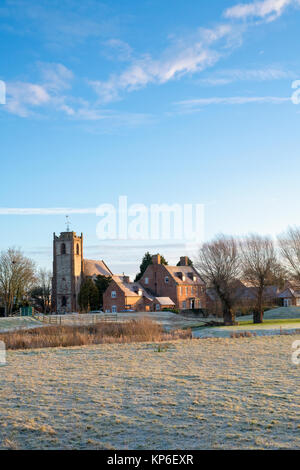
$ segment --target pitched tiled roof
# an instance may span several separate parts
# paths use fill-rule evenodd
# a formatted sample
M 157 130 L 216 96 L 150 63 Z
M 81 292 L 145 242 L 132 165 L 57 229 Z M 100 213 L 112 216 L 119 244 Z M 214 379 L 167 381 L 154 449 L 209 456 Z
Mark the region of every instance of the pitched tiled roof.
M 200 284 L 205 285 L 203 281 L 195 269 L 191 266 L 175 266 L 163 265 L 178 285 L 179 284 Z M 182 274 L 185 278 L 185 280 L 182 279 Z M 195 280 L 193 280 L 193 277 L 195 277 Z
M 143 296 L 153 301 L 154 297 L 146 291 L 144 287 L 143 287 L 137 282 L 128 282 L 129 278 L 128 276 L 119 275 L 115 275 L 114 274 L 113 279 L 118 285 L 127 297 L 128 296 L 134 297 L 134 296 L 138 297 L 140 296 L 138 292 L 140 290 Z
M 84 275 L 90 277 L 97 275 L 112 276 L 112 273 L 103 260 L 92 260 L 84 259 L 83 262 L 83 267 Z
M 291 288 L 288 288 L 283 291 L 279 293 L 278 297 L 281 298 L 292 298 L 292 297 L 296 298 L 300 298 L 300 290 L 295 290 Z

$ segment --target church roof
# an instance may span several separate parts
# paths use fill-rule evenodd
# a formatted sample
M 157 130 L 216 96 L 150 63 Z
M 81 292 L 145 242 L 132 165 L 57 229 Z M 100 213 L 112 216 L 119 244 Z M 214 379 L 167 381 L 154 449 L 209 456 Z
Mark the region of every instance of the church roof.
M 96 276 L 99 275 L 108 276 L 112 276 L 113 274 L 103 260 L 92 260 L 84 259 L 83 262 L 83 271 L 85 276 L 90 277 Z

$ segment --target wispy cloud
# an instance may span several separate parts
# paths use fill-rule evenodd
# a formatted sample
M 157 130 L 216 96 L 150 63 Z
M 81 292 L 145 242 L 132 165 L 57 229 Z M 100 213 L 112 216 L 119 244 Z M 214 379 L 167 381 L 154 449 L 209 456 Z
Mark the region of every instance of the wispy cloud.
M 191 110 L 211 105 L 240 105 L 258 103 L 281 104 L 291 102 L 291 98 L 289 97 L 260 96 L 251 97 L 247 96 L 236 96 L 234 97 L 213 97 L 196 99 L 179 101 L 180 102 L 173 103 L 178 106 L 184 110 Z
M 288 71 L 283 70 L 279 68 L 273 67 L 261 69 L 235 69 L 219 71 L 215 75 L 202 78 L 199 83 L 204 83 L 210 85 L 224 85 L 235 82 L 244 81 L 267 81 L 288 79 L 292 79 L 298 77 L 295 73 Z
M 75 208 L 65 207 L 63 208 L 0 208 L 0 215 L 20 215 L 24 216 L 41 215 L 49 215 L 82 214 L 96 214 L 96 208 Z
M 72 79 L 74 78 L 73 72 L 66 67 L 62 64 L 58 63 L 47 63 L 41 62 L 37 65 L 39 66 L 43 82 L 46 89 L 56 92 L 66 89 L 70 88 Z
M 49 105 L 68 113 L 64 97 L 61 93 L 70 86 L 70 82 L 73 77 L 73 73 L 62 64 L 50 63 L 39 63 L 38 67 L 40 71 L 41 78 L 39 83 L 34 83 L 18 81 L 7 83 L 7 101 L 5 109 L 9 112 L 17 115 L 21 117 L 26 117 L 31 115 L 37 109 L 46 105 Z
M 88 39 L 97 39 L 110 36 L 119 30 L 120 15 L 116 16 L 112 16 L 111 9 L 102 2 L 95 0 L 87 0 L 83 2 L 79 2 L 76 0 L 68 0 L 63 2 L 58 0 L 45 0 L 42 2 L 38 0 L 4 0 L 0 13 L 2 19 L 0 28 L 5 29 L 10 28 L 11 33 L 20 34 L 28 34 L 32 35 L 41 34 L 46 40 L 48 47 L 63 48 L 67 47 L 71 48 Z M 127 17 L 122 17 L 123 21 Z M 6 24 L 7 19 L 10 23 Z
M 259 18 L 264 19 L 268 21 L 272 21 L 282 15 L 285 10 L 288 6 L 293 5 L 299 4 L 299 0 L 265 0 L 261 1 L 257 1 L 249 3 L 242 3 L 234 6 L 225 10 L 224 15 L 227 18 L 242 19 L 246 19 L 250 17 L 255 18 Z
M 121 62 L 125 61 L 126 62 L 131 60 L 133 56 L 133 50 L 129 44 L 119 39 L 114 39 L 114 38 L 104 42 L 103 45 L 106 46 L 106 50 L 104 51 L 104 55 L 108 58 L 113 60 L 117 60 Z
M 50 102 L 51 98 L 45 87 L 36 84 L 23 82 L 11 82 L 7 84 L 7 97 L 5 109 L 11 113 L 15 114 L 21 117 L 27 117 L 30 113 L 33 108 L 39 107 L 44 105 Z
M 214 29 L 200 29 L 191 37 L 178 40 L 169 48 L 163 51 L 160 58 L 155 59 L 148 55 L 141 56 L 139 59 L 135 59 L 131 65 L 118 75 L 113 75 L 106 81 L 93 80 L 89 83 L 95 90 L 98 95 L 101 102 L 105 103 L 119 99 L 120 92 L 125 91 L 129 92 L 135 90 L 145 87 L 150 83 L 162 84 L 175 79 L 180 78 L 185 75 L 199 72 L 213 65 L 226 53 L 231 49 L 240 44 L 241 38 L 238 30 L 228 25 L 219 25 Z

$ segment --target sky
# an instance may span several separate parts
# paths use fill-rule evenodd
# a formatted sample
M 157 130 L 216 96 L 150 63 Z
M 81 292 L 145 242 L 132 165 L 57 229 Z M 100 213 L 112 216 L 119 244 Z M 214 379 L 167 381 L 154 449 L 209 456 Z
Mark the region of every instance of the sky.
M 216 0 L 209 2 L 190 0 L 117 0 L 113 2 L 92 0 L 2 0 L 0 6 L 0 79 L 6 88 L 6 103 L 0 105 L 0 144 L 1 166 L 0 203 L 0 251 L 13 246 L 21 249 L 40 266 L 51 268 L 53 234 L 66 230 L 65 215 L 70 215 L 70 229 L 84 234 L 84 254 L 85 258 L 104 259 L 115 273 L 135 274 L 145 251 L 161 252 L 172 264 L 191 249 L 185 240 L 142 240 L 98 239 L 97 226 L 100 219 L 96 212 L 98 205 L 109 204 L 117 208 L 119 197 L 126 196 L 129 204 L 142 204 L 149 208 L 152 204 L 204 204 L 204 239 L 208 240 L 218 233 L 241 235 L 251 232 L 274 235 L 299 222 L 299 199 L 300 149 L 299 145 L 300 99 L 300 65 L 299 50 L 300 0 L 268 0 L 254 1 Z

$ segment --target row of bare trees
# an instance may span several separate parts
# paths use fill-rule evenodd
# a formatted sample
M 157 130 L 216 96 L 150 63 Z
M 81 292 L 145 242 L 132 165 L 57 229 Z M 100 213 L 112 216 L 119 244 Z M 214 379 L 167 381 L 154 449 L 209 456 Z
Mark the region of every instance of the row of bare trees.
M 300 227 L 289 229 L 275 241 L 270 237 L 253 234 L 241 239 L 220 235 L 210 242 L 203 244 L 199 251 L 195 265 L 206 284 L 214 289 L 221 302 L 224 324 L 231 325 L 235 323 L 234 305 L 237 300 L 237 294 L 240 280 L 245 281 L 254 288 L 255 304 L 253 311 L 253 323 L 259 323 L 263 322 L 265 292 L 269 285 L 278 284 L 279 280 L 288 279 L 300 282 Z
M 35 264 L 31 259 L 26 257 L 20 250 L 13 248 L 8 249 L 0 254 L 0 298 L 4 308 L 4 316 L 10 315 L 17 306 L 26 303 L 26 299 L 33 298 L 44 312 L 50 307 L 51 293 L 51 272 L 44 269 L 37 270 Z

